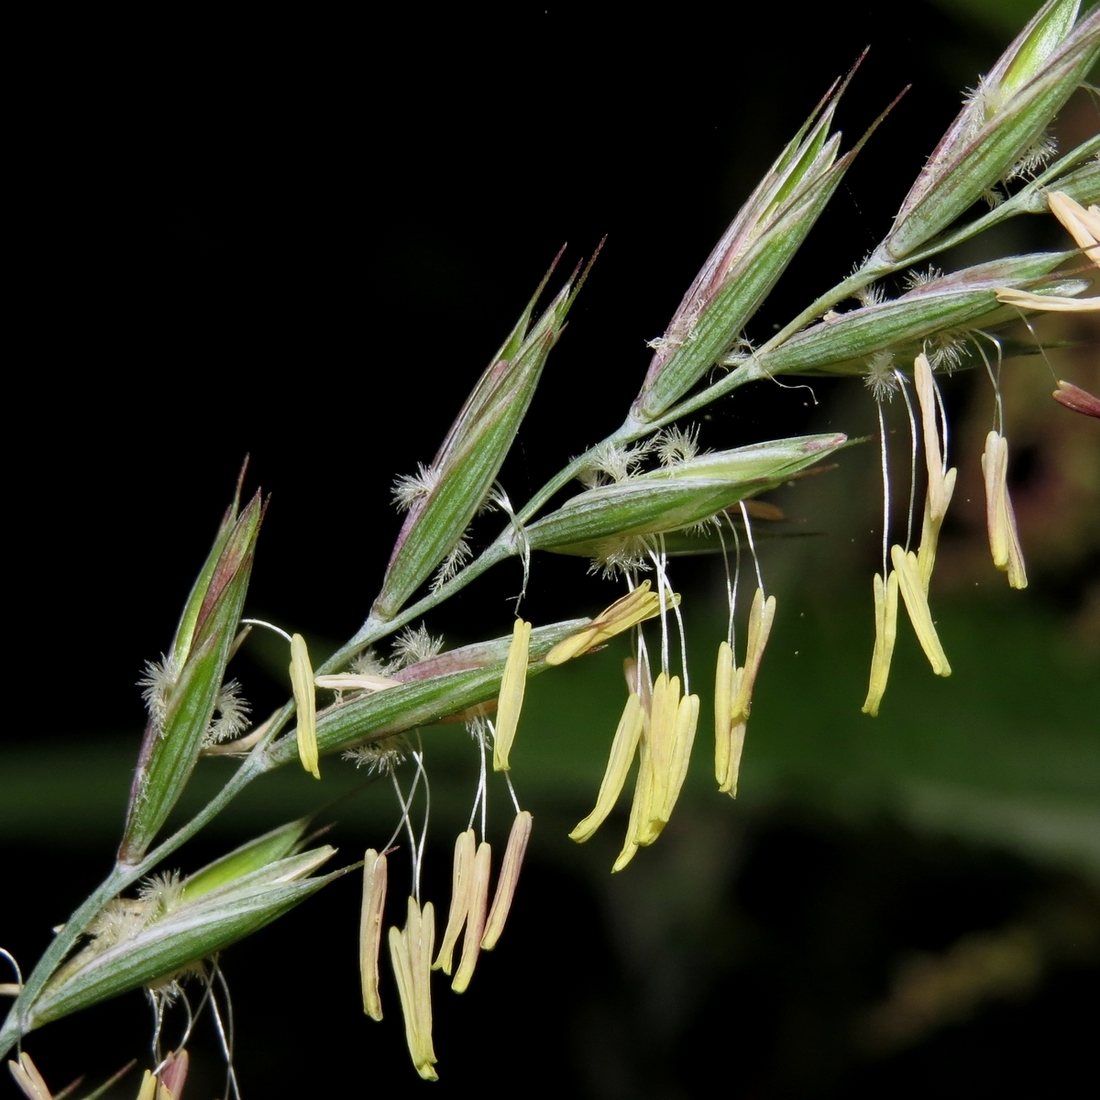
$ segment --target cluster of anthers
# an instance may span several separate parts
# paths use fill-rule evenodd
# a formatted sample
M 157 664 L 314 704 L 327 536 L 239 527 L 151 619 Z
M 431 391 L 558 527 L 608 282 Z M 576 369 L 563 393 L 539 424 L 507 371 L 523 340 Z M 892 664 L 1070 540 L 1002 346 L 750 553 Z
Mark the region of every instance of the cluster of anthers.
M 937 633 L 927 599 L 941 527 L 953 494 L 957 470 L 947 466 L 948 425 L 943 398 L 937 385 L 930 354 L 921 353 L 914 360 L 912 386 L 916 395 L 916 411 L 908 391 L 909 382 L 902 371 L 882 363 L 869 364 L 867 381 L 877 400 L 884 493 L 882 572 L 874 575 L 875 638 L 868 691 L 862 711 L 876 717 L 886 688 L 895 640 L 899 593 L 922 648 L 935 674 L 950 677 L 951 667 Z M 993 563 L 1015 590 L 1027 587 L 1028 580 L 1007 481 L 1009 456 L 1004 430 L 999 368 L 991 364 L 981 344 L 975 341 L 992 383 L 995 396 L 995 425 L 987 434 L 981 461 L 985 493 L 987 530 Z M 883 400 L 898 392 L 903 397 L 909 422 L 912 453 L 908 528 L 904 545 L 890 543 L 890 482 Z M 1093 264 L 1100 268 L 1100 207 L 1084 208 L 1064 194 L 1055 191 L 1047 197 L 1050 208 Z M 1042 295 L 1006 288 L 996 292 L 1000 302 L 1028 310 L 1079 312 L 1100 310 L 1100 298 Z M 916 551 L 911 550 L 918 439 L 922 437 L 926 471 L 926 492 L 920 540 Z M 1095 416 L 1100 415 L 1100 406 L 1092 396 L 1064 381 L 1052 396 L 1071 409 Z M 951 369 L 951 360 L 936 364 Z
M 382 1019 L 379 967 L 389 873 L 388 856 L 403 831 L 411 857 L 411 885 L 403 927 L 390 927 L 386 936 L 412 1060 L 421 1077 L 434 1080 L 436 1059 L 432 1039 L 431 970 L 442 970 L 458 994 L 469 988 L 480 953 L 496 947 L 512 904 L 533 821 L 531 813 L 522 809 L 510 776 L 510 755 L 520 716 L 528 672 L 532 624 L 516 618 L 496 704 L 483 704 L 462 715 L 480 754 L 479 778 L 467 828 L 455 840 L 450 904 L 445 927 L 437 947 L 435 906 L 422 898 L 421 881 L 430 799 L 422 746 L 398 736 L 346 752 L 356 764 L 390 775 L 400 806 L 400 821 L 388 843 L 365 853 L 360 935 L 363 1010 L 374 1020 Z M 690 692 L 679 595 L 671 589 L 661 536 L 644 539 L 648 563 L 640 562 L 633 547 L 630 565 L 618 567 L 630 590 L 579 630 L 556 644 L 544 658 L 553 667 L 603 647 L 611 638 L 630 631 L 634 654 L 623 663 L 628 694 L 593 810 L 569 834 L 577 842 L 587 841 L 611 813 L 638 758 L 634 792 L 624 844 L 611 870 L 622 871 L 640 848 L 652 844 L 668 823 L 686 777 L 699 717 L 700 697 Z M 720 789 L 736 796 L 737 776 L 753 688 L 775 612 L 775 597 L 764 599 L 761 581 L 750 612 L 744 664 L 738 666 L 733 654 L 733 601 L 739 583 L 740 529 L 722 513 L 737 549 L 738 572 L 728 578 L 731 627 L 719 650 L 716 696 L 716 772 Z M 316 769 L 314 688 L 337 691 L 339 702 L 396 686 L 401 667 L 436 657 L 441 645 L 422 628 L 400 635 L 386 664 L 368 650 L 348 673 L 314 676 L 299 636 L 292 640 L 291 678 L 298 710 L 299 755 L 306 770 Z M 492 891 L 492 851 L 485 834 L 490 770 L 503 776 L 515 813 L 495 887 Z M 665 436 L 653 444 L 666 464 L 695 454 L 693 438 Z M 410 755 L 416 770 L 409 790 L 402 789 L 395 766 Z M 660 619 L 659 651 L 651 653 L 642 624 Z M 604 476 L 626 475 L 633 463 L 610 456 L 607 465 L 622 468 Z M 674 633 L 679 641 L 679 675 L 673 673 L 670 653 Z M 412 807 L 421 789 L 424 812 L 418 828 L 414 823 Z M 655 571 L 656 582 L 638 577 L 645 563 Z M 747 507 L 740 509 L 755 558 Z

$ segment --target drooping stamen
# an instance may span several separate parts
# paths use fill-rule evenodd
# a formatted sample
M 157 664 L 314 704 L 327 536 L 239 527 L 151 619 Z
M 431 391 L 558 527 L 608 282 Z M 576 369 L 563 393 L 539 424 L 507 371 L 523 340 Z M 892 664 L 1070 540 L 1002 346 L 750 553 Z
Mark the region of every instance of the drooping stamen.
M 915 511 L 916 491 L 916 478 L 918 443 L 917 424 L 914 411 L 907 387 L 907 380 L 901 370 L 896 370 L 895 374 L 906 409 L 910 432 L 910 481 L 905 548 L 906 552 L 911 548 L 913 523 Z
M 474 871 L 476 844 L 474 830 L 470 828 L 457 836 L 454 848 L 452 875 L 452 890 L 447 923 L 438 953 L 431 968 L 442 969 L 449 977 L 451 973 L 453 951 L 468 916 Z
M 491 875 L 491 846 L 483 840 L 479 845 L 474 859 L 465 932 L 461 959 L 452 984 L 453 991 L 457 993 L 464 992 L 472 978 L 479 955 L 487 917 L 489 883 Z
M 380 854 L 373 849 L 368 849 L 365 854 L 363 872 L 363 887 L 359 941 L 360 951 L 360 969 L 364 1012 L 377 1022 L 383 1018 L 379 989 L 379 977 L 378 960 L 381 942 L 383 913 L 387 889 L 387 860 L 384 852 Z
M 764 601 L 762 588 L 758 588 L 754 596 L 749 618 L 745 663 L 735 699 L 732 705 L 732 721 L 736 723 L 747 719 L 750 713 L 752 693 L 776 613 L 776 596 L 770 596 Z
M 1007 573 L 1010 586 L 1016 589 L 1027 588 L 1027 577 L 1013 508 L 1007 485 L 1008 449 L 1007 440 L 995 430 L 987 434 L 985 449 L 981 460 L 986 494 L 987 528 L 993 561 L 996 568 Z
M 948 470 L 946 460 L 947 432 L 942 400 L 935 382 L 927 357 L 922 353 L 914 360 L 914 381 L 921 413 L 927 476 L 926 498 L 920 547 L 917 554 L 923 586 L 927 592 L 934 564 L 940 529 L 952 495 L 957 471 L 953 468 Z
M 635 755 L 644 724 L 644 709 L 637 693 L 630 693 L 616 730 L 607 764 L 593 811 L 577 825 L 569 835 L 575 842 L 582 843 L 590 838 L 611 812 L 622 790 Z
M 719 647 L 716 669 L 714 706 L 715 722 L 715 774 L 720 790 L 724 787 L 730 767 L 731 750 L 732 708 L 737 673 L 731 645 L 724 640 Z
M 896 571 L 890 571 L 884 584 L 883 575 L 874 574 L 875 637 L 868 690 L 862 712 L 876 717 L 887 685 L 896 635 L 898 596 L 898 576 Z
M 320 780 L 318 748 L 316 734 L 316 706 L 313 673 L 305 641 L 301 634 L 294 634 L 291 640 L 291 660 L 289 670 L 297 712 L 297 728 L 296 735 L 298 751 L 303 768 L 316 778 Z
M 494 728 L 494 771 L 506 771 L 510 768 L 509 755 L 518 725 L 525 690 L 532 623 L 517 619 L 514 624 L 513 635 L 501 682 L 497 716 Z
M 560 665 L 646 620 L 661 614 L 662 597 L 657 593 L 650 592 L 650 582 L 646 580 L 602 612 L 584 629 L 560 642 L 550 650 L 545 659 L 549 666 Z M 674 602 L 679 602 L 679 595 L 672 594 L 664 598 L 666 606 Z
M 523 860 L 532 830 L 533 818 L 529 811 L 519 811 L 513 822 L 498 879 L 496 890 L 481 942 L 481 949 L 488 951 L 495 947 L 503 931 L 514 897 Z
M 432 1042 L 432 1015 L 430 995 L 430 964 L 434 943 L 434 911 L 431 901 L 425 904 L 422 911 L 415 897 L 408 898 L 408 914 L 404 931 L 391 926 L 388 936 L 391 958 L 404 1018 L 407 1044 L 414 1065 L 422 1078 L 430 1080 L 439 1079 L 433 1065 L 437 1062 Z
M 915 632 L 935 674 L 950 677 L 951 670 L 931 617 L 927 594 L 916 553 L 904 552 L 900 546 L 894 545 L 892 549 L 892 560 L 898 579 L 899 588 Z
M 775 616 L 776 599 L 773 595 L 764 600 L 762 591 L 759 587 L 755 592 L 748 622 L 745 665 L 737 667 L 732 646 L 724 642 L 720 645 L 716 671 L 715 704 L 715 772 L 720 791 L 736 797 L 737 783 L 748 718 L 751 711 L 752 693 Z

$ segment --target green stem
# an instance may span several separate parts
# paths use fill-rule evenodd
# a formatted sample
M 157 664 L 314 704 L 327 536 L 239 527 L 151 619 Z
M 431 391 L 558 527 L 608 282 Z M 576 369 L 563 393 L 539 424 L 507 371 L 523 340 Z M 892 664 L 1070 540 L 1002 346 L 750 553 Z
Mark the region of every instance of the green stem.
M 32 1004 L 55 971 L 97 914 L 123 890 L 142 877 L 194 835 L 226 806 L 249 783 L 268 769 L 265 762 L 264 751 L 294 709 L 290 703 L 265 736 L 219 793 L 191 820 L 144 857 L 141 862 L 129 867 L 118 865 L 72 915 L 44 953 L 28 978 L 0 1030 L 0 1058 L 7 1054 L 21 1037 L 23 1008 Z

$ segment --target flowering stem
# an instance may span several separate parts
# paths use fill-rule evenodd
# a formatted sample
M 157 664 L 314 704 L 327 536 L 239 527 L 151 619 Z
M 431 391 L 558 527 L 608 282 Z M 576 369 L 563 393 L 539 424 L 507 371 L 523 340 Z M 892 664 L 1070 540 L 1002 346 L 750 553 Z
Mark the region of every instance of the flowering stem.
M 293 713 L 293 704 L 287 704 L 259 743 L 217 795 L 194 817 L 136 864 L 129 866 L 118 864 L 100 885 L 71 916 L 49 945 L 25 983 L 0 1030 L 0 1058 L 6 1055 L 21 1037 L 20 1019 L 22 1007 L 33 1002 L 94 917 L 123 890 L 142 877 L 194 835 L 234 799 L 247 784 L 271 768 L 264 753 L 267 746 Z

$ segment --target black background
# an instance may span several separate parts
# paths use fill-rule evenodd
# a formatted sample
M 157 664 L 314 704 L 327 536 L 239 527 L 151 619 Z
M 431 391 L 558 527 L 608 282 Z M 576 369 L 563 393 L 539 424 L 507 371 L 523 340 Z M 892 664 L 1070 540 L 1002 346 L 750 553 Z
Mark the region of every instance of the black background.
M 769 307 L 752 324 L 758 337 L 845 273 L 882 236 L 907 187 L 957 109 L 960 89 L 991 64 L 1010 35 L 933 4 L 722 6 L 659 5 L 615 11 L 558 3 L 479 9 L 259 9 L 249 18 L 184 9 L 154 17 L 87 10 L 26 28 L 12 219 L 16 240 L 8 380 L 8 591 L 16 612 L 15 699 L 2 737 L 41 745 L 141 728 L 135 672 L 167 643 L 245 455 L 252 455 L 246 487 L 272 493 L 254 573 L 250 610 L 335 641 L 352 634 L 367 611 L 399 525 L 388 499 L 392 476 L 431 458 L 453 415 L 559 248 L 568 241 L 564 272 L 608 238 L 504 472 L 513 499 L 522 499 L 571 456 L 618 424 L 644 373 L 648 350 L 736 207 L 832 81 L 872 45 L 837 119 L 851 143 L 907 83 L 914 85 L 858 161 Z M 844 909 L 846 882 L 890 879 L 884 868 L 906 866 L 897 894 L 882 886 L 851 920 L 887 952 L 915 898 L 972 892 L 969 923 L 993 923 L 1045 874 L 1007 859 L 972 865 L 967 853 L 799 816 L 759 822 L 745 838 L 739 903 L 776 934 L 751 978 L 667 1048 L 627 1035 L 628 1070 L 585 1047 L 585 1010 L 609 1004 L 630 1029 L 630 985 L 617 970 L 586 884 L 550 867 L 531 877 L 532 901 L 507 950 L 524 964 L 486 971 L 473 1005 L 441 999 L 436 1025 L 446 1083 L 502 1095 L 553 1087 L 591 1096 L 820 1096 L 1013 1091 L 1015 1059 L 1036 1046 L 1071 1062 L 1085 1045 L 1085 978 L 1050 987 L 1027 1011 L 1006 1008 L 915 1058 L 862 1068 L 800 1041 L 798 997 L 780 999 L 773 974 L 798 970 L 783 937 L 802 943 L 813 990 L 848 972 L 843 948 L 814 946 L 817 927 L 787 928 L 802 908 Z M 234 975 L 246 1096 L 375 1094 L 416 1087 L 395 1018 L 375 1035 L 359 1015 L 354 984 L 333 975 L 328 940 L 354 936 L 355 887 L 343 883 L 240 952 Z M 29 962 L 44 935 L 105 871 L 46 849 L 5 853 L 4 938 Z M 55 1026 L 50 1081 L 89 1067 L 97 1080 L 145 1043 L 148 1014 L 136 997 Z M 804 428 L 809 414 L 801 396 L 770 393 L 715 411 L 708 441 L 726 447 Z M 513 577 L 456 600 L 445 624 L 469 636 L 507 626 Z M 537 573 L 528 610 L 534 619 L 585 609 L 560 606 L 561 565 Z M 806 867 L 797 891 L 771 867 Z

